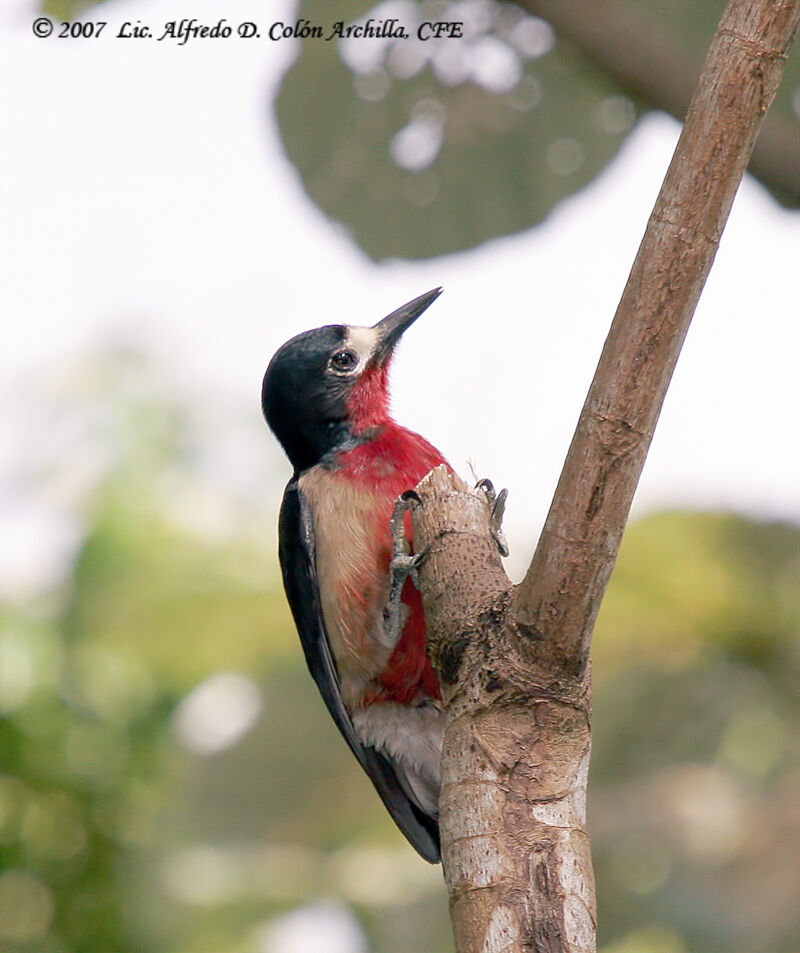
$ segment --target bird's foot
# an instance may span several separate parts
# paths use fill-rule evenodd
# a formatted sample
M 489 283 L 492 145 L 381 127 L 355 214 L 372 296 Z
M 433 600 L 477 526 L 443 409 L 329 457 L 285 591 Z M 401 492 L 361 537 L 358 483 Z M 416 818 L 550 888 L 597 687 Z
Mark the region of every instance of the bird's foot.
M 492 483 L 489 479 L 482 479 L 476 485 L 476 489 L 481 489 L 485 493 L 491 509 L 490 526 L 491 533 L 500 553 L 504 557 L 509 556 L 509 548 L 502 528 L 502 524 L 508 492 L 505 488 L 497 494 Z
M 412 555 L 404 526 L 404 518 L 412 500 L 419 502 L 419 498 L 415 491 L 409 490 L 402 494 L 397 500 L 390 522 L 392 537 L 392 556 L 389 567 L 390 583 L 390 593 L 388 602 L 384 610 L 384 633 L 388 644 L 393 648 L 399 640 L 405 621 L 406 612 L 401 599 L 406 579 L 410 576 L 415 586 L 419 586 L 417 568 L 423 555 Z

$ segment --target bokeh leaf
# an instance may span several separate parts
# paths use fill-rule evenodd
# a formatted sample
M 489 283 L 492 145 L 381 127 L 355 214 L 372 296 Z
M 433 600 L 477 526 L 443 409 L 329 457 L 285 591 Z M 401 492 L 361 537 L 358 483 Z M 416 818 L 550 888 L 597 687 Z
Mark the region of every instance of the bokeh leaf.
M 372 5 L 362 0 L 337 3 L 335 11 L 323 0 L 301 0 L 299 18 L 322 27 L 327 38 L 335 19 L 396 19 L 407 28 L 410 38 L 391 41 L 304 39 L 300 55 L 284 79 L 275 105 L 287 153 L 299 170 L 308 194 L 330 217 L 343 224 L 371 258 L 421 258 L 472 247 L 495 236 L 516 232 L 543 220 L 556 203 L 591 181 L 613 156 L 636 117 L 634 106 L 602 72 L 555 42 L 547 23 L 512 6 L 493 2 L 450 5 L 452 20 L 464 20 L 465 39 L 416 40 L 417 25 L 432 15 L 430 10 L 409 0 Z
M 722 0 L 615 3 L 615 16 L 634 12 L 642 40 L 682 54 L 671 75 L 661 76 L 665 90 L 635 81 L 574 34 L 560 39 L 546 21 L 514 5 L 493 0 L 441 2 L 350 0 L 332 6 L 324 0 L 299 0 L 297 23 L 321 30 L 304 38 L 300 55 L 285 76 L 275 106 L 286 150 L 312 200 L 331 218 L 340 223 L 370 257 L 417 259 L 469 248 L 491 238 L 514 233 L 541 222 L 558 203 L 593 180 L 615 154 L 643 108 L 668 108 L 680 118 L 724 5 Z M 800 124 L 800 54 L 794 51 L 752 167 L 781 202 L 795 208 L 800 200 L 800 166 L 790 158 Z M 375 28 L 394 21 L 405 28 L 405 38 L 331 39 L 335 21 L 364 25 L 370 18 Z M 423 42 L 417 38 L 418 25 L 430 19 L 463 25 L 463 38 L 444 37 Z M 604 24 L 594 11 L 600 29 L 614 29 L 611 18 Z M 547 17 L 548 4 L 528 3 Z M 639 58 L 638 70 L 647 72 L 646 56 Z
M 60 583 L 26 604 L 0 603 L 0 953 L 102 953 L 135 950 L 248 953 L 267 947 L 265 930 L 325 895 L 353 914 L 374 953 L 448 949 L 446 893 L 437 869 L 418 862 L 335 730 L 308 675 L 281 587 L 263 496 L 278 501 L 281 482 L 259 471 L 256 498 L 243 497 L 225 521 L 189 519 L 235 492 L 227 483 L 213 491 L 198 441 L 224 457 L 225 443 L 193 403 L 182 404 L 136 353 L 123 350 L 89 363 L 48 396 L 37 415 L 51 430 L 73 434 L 43 454 L 27 480 L 49 499 L 64 473 L 103 447 L 104 468 L 78 508 L 83 529 Z M 782 524 L 762 524 L 725 514 L 664 513 L 631 524 L 624 540 L 594 640 L 595 714 L 589 809 L 604 951 L 795 949 L 798 928 L 796 838 L 800 746 L 796 726 L 800 667 L 800 528 Z M 251 439 L 265 440 L 260 424 Z

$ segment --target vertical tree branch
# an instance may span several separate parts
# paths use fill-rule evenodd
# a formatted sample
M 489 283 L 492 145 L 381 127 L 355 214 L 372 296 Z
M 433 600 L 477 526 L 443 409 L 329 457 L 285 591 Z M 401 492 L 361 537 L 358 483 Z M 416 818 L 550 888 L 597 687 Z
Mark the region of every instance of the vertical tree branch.
M 515 610 L 522 620 L 561 642 L 566 652 L 584 657 L 660 410 L 680 350 L 761 123 L 777 89 L 788 50 L 797 31 L 800 14 L 799 0 L 731 0 L 721 19 L 671 163 L 628 279 L 576 430 L 534 558 L 515 598 Z
M 419 572 L 431 653 L 441 684 L 447 712 L 440 807 L 443 859 L 458 953 L 591 953 L 595 946 L 594 888 L 585 818 L 586 778 L 590 746 L 590 684 L 588 652 L 591 633 L 670 378 L 760 124 L 777 88 L 785 56 L 800 21 L 800 0 L 730 0 L 715 37 L 674 156 L 628 280 L 576 430 L 539 544 L 523 583 L 513 588 L 502 570 L 485 499 L 440 467 L 417 486 L 421 503 L 412 508 L 415 546 L 425 555 Z
M 520 0 L 521 5 L 553 26 L 560 40 L 566 41 L 604 72 L 614 77 L 634 98 L 649 107 L 667 112 L 679 120 L 684 118 L 703 63 L 701 56 L 687 50 L 679 36 L 666 29 L 660 19 L 645 8 L 620 0 L 607 0 L 593 4 L 580 0 Z M 787 204 L 795 206 L 800 198 L 800 141 L 795 123 L 777 112 L 767 117 L 754 146 L 749 165 L 750 170 Z
M 513 591 L 490 530 L 490 512 L 483 494 L 471 490 L 443 466 L 431 472 L 416 488 L 422 504 L 411 509 L 416 549 L 425 553 L 420 572 L 420 586 L 425 610 L 430 653 L 440 681 L 448 718 L 443 753 L 440 810 L 444 872 L 447 882 L 458 953 L 591 951 L 594 947 L 595 924 L 594 889 L 589 843 L 585 827 L 586 780 L 590 750 L 588 665 L 576 671 L 559 656 L 557 643 L 541 641 L 509 611 Z

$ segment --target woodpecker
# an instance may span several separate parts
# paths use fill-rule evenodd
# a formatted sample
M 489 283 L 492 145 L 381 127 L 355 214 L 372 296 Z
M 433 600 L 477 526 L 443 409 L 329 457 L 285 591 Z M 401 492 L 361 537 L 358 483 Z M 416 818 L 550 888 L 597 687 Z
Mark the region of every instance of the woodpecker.
M 408 561 L 394 560 L 391 522 L 397 499 L 436 466 L 446 462 L 440 452 L 419 435 L 398 425 L 389 414 L 388 370 L 394 349 L 401 336 L 441 293 L 439 287 L 407 303 L 371 327 L 331 325 L 304 332 L 284 344 L 271 359 L 262 384 L 262 407 L 267 423 L 283 447 L 294 471 L 285 491 L 279 519 L 279 554 L 285 590 L 310 670 L 330 714 L 400 829 L 423 858 L 434 864 L 440 860 L 438 809 L 444 716 L 439 685 L 427 654 L 425 623 L 420 595 L 408 575 Z M 411 542 L 410 520 L 405 519 L 405 534 Z

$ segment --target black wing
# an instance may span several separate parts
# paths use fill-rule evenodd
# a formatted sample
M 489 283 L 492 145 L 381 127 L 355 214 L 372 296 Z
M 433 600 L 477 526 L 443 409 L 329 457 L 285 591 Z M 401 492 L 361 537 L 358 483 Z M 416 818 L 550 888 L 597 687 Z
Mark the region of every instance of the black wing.
M 333 719 L 353 752 L 368 775 L 397 825 L 422 857 L 432 863 L 440 861 L 438 822 L 422 811 L 406 794 L 390 761 L 374 748 L 363 745 L 358 737 L 341 697 L 339 679 L 322 613 L 316 572 L 314 531 L 310 508 L 294 477 L 287 485 L 280 514 L 279 535 L 279 554 L 285 590 L 311 674 Z

